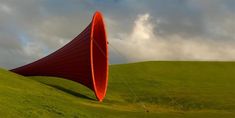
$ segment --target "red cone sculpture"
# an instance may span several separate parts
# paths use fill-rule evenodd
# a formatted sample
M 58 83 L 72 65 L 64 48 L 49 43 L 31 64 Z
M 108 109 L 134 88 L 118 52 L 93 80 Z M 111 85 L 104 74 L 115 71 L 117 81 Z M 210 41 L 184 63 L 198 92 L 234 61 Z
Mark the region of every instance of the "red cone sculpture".
M 98 100 L 102 101 L 106 93 L 108 78 L 108 47 L 105 27 L 104 22 L 102 16 L 100 12 L 96 12 L 93 17 L 92 21 L 85 30 L 76 37 L 76 38 L 60 49 L 49 55 L 39 60 L 24 66 L 11 70 L 16 73 L 26 76 L 51 76 L 60 77 L 75 81 L 80 83 L 88 87 L 93 90 Z

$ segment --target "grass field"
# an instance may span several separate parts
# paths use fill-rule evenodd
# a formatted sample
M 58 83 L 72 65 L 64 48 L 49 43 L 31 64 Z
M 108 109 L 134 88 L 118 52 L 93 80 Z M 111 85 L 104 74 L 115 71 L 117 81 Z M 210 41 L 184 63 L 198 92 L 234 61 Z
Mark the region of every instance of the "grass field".
M 81 85 L 71 81 L 59 78 L 45 77 L 25 77 L 0 69 L 0 117 L 11 117 L 16 118 L 20 117 L 33 118 L 41 117 L 45 118 L 49 117 L 88 118 L 157 118 L 155 117 L 164 118 L 235 118 L 235 62 L 175 62 L 145 62 L 129 64 L 115 65 L 110 65 L 110 72 L 108 89 L 106 97 L 102 103 L 96 101 L 92 91 Z

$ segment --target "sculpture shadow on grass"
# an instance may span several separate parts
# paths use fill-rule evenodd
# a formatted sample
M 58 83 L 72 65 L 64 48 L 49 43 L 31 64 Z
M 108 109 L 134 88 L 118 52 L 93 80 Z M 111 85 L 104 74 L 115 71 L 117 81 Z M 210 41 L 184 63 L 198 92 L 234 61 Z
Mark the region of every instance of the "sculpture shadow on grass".
M 90 100 L 94 100 L 94 101 L 96 100 L 92 98 L 82 94 L 76 92 L 66 88 L 56 85 L 49 84 L 43 83 L 45 84 L 52 87 L 62 91 L 66 93 L 70 94 L 77 97 Z

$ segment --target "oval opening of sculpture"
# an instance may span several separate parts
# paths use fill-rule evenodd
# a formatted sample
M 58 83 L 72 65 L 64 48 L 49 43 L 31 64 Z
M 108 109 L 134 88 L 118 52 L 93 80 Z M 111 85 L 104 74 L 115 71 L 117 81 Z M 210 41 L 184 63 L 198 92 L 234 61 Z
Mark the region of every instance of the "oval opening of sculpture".
M 92 24 L 91 43 L 91 59 L 92 73 L 93 85 L 96 96 L 99 101 L 102 101 L 105 96 L 107 87 L 108 77 L 108 46 L 106 34 L 105 27 L 102 16 L 100 12 L 96 12 L 93 18 Z

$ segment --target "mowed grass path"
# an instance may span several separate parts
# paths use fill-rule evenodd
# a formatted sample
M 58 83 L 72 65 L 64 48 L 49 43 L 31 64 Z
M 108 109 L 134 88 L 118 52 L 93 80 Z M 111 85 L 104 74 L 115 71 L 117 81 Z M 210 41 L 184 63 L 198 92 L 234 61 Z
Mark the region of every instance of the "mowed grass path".
M 216 118 L 235 118 L 235 62 L 171 62 L 145 62 L 129 64 L 115 65 L 111 65 L 110 68 L 109 83 L 106 97 L 102 103 L 96 101 L 96 99 L 92 91 L 81 85 L 75 82 L 59 78 L 47 77 L 24 77 L 5 70 L 0 70 L 0 117 L 24 117 L 29 118 L 44 117 L 42 118 L 51 117 L 86 118 L 113 118 L 139 118 L 157 118 L 155 117 L 171 118 L 175 117 L 196 118 L 200 117 L 205 118 L 211 117 Z

